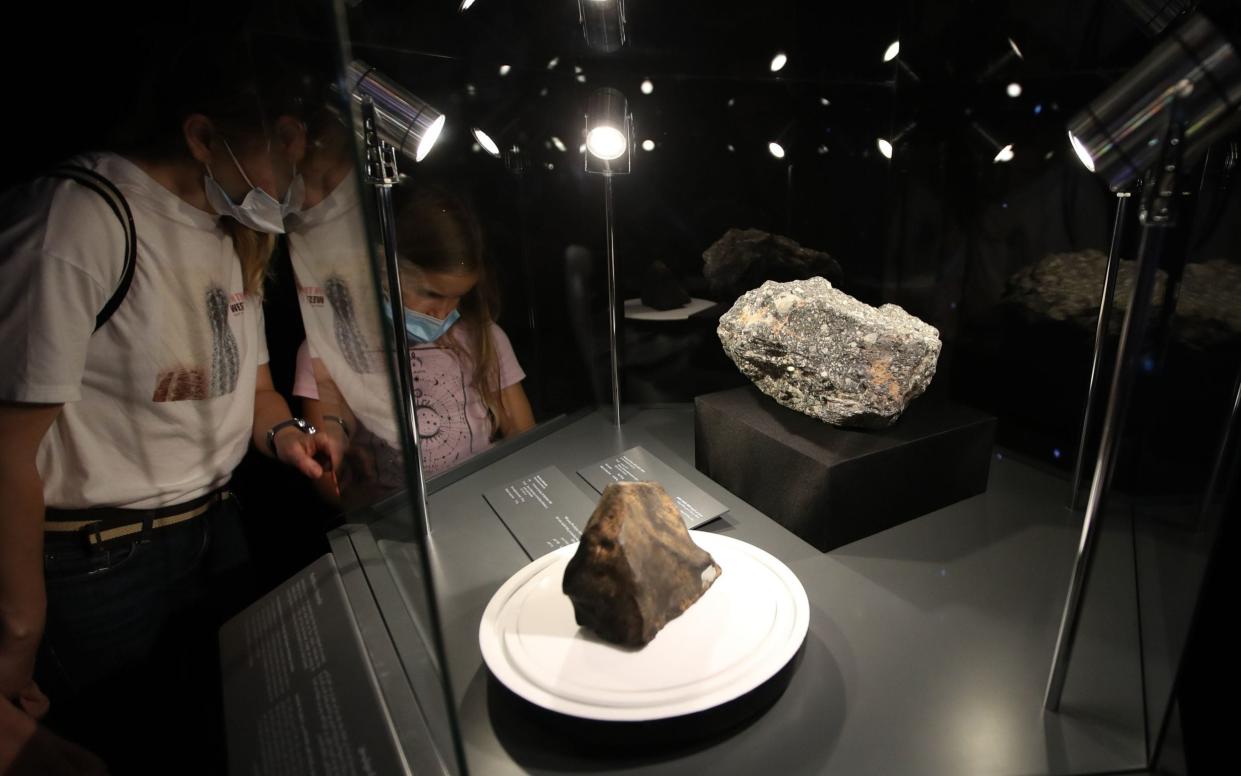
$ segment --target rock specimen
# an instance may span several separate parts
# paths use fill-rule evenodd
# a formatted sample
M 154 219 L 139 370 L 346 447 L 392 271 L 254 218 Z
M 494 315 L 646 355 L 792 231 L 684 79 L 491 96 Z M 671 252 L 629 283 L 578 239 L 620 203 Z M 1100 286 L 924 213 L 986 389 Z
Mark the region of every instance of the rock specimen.
M 755 229 L 740 229 L 732 228 L 704 252 L 704 274 L 713 293 L 722 299 L 734 299 L 765 280 L 787 281 L 808 279 L 817 276 L 838 282 L 842 274 L 839 264 L 827 253 L 806 248 L 789 238 Z
M 653 309 L 664 311 L 682 307 L 689 303 L 691 298 L 668 267 L 661 261 L 655 260 L 644 272 L 641 290 L 641 299 L 643 304 Z
M 626 482 L 607 485 L 584 531 L 578 549 L 566 568 L 561 588 L 574 604 L 576 622 L 615 644 L 638 647 L 649 643 L 664 625 L 681 614 L 702 596 L 722 571 L 710 555 L 693 542 L 672 499 L 657 482 Z
M 742 296 L 721 319 L 717 332 L 727 354 L 760 389 L 782 405 L 839 426 L 884 427 L 893 424 L 910 401 L 924 391 L 933 379 L 941 346 L 937 330 L 895 305 L 869 306 L 836 289 L 823 277 L 785 283 L 768 282 Z
M 1009 280 L 1005 298 L 1036 317 L 1067 322 L 1092 335 L 1096 329 L 1099 306 L 1105 278 L 1107 256 L 1096 249 L 1083 251 L 1049 254 L 1037 262 L 1014 273 Z M 1203 350 L 1237 341 L 1241 336 L 1241 306 L 1235 302 L 1241 295 L 1241 265 L 1223 260 L 1187 263 L 1177 298 L 1174 338 L 1190 347 Z M 1111 327 L 1112 333 L 1118 333 L 1130 300 L 1136 273 L 1136 262 L 1121 260 L 1118 270 Z M 1152 303 L 1157 310 L 1163 304 L 1168 276 L 1164 270 L 1158 270 L 1152 294 Z

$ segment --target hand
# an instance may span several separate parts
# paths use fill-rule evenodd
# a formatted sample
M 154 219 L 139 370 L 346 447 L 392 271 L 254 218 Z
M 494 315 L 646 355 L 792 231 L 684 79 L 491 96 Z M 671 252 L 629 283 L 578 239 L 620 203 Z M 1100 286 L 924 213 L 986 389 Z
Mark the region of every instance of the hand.
M 273 441 L 277 459 L 297 469 L 311 479 L 318 479 L 327 471 L 332 470 L 339 461 L 339 454 L 334 461 L 332 455 L 332 444 L 322 432 L 305 433 L 291 426 L 277 432 Z
M 6 645 L 0 642 L 0 699 L 7 699 L 34 719 L 41 719 L 48 711 L 48 700 L 32 679 L 36 650 L 23 648 L 19 645 Z
M 0 698 L 0 772 L 9 776 L 106 776 L 107 768 L 99 758 L 86 750 L 50 732 L 7 700 Z

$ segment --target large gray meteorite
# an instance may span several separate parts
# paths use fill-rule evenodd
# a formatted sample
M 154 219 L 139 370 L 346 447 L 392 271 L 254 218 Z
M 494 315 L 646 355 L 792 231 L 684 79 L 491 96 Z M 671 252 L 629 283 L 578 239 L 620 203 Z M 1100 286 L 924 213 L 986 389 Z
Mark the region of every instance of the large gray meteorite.
M 694 544 L 674 502 L 660 484 L 651 482 L 626 482 L 607 485 L 563 576 L 562 590 L 573 602 L 576 622 L 612 643 L 634 647 L 647 645 L 668 622 L 679 616 L 701 597 L 722 572 L 710 554 Z
M 744 294 L 721 319 L 717 332 L 727 354 L 760 389 L 782 405 L 835 425 L 880 428 L 893 424 L 911 400 L 923 392 L 933 379 L 941 346 L 938 330 L 892 304 L 874 308 L 832 287 L 824 278 L 784 283 L 769 282 Z

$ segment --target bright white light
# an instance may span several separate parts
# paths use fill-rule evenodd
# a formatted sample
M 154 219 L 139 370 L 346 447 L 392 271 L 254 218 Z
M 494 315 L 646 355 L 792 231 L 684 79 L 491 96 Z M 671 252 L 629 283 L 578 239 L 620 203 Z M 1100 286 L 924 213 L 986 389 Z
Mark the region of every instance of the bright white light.
M 883 60 L 885 63 L 893 60 L 899 55 L 900 49 L 899 39 L 891 43 L 887 48 L 883 56 Z
M 587 149 L 586 145 L 584 143 L 579 146 L 579 153 L 586 153 Z
M 1013 146 L 1010 144 L 1003 147 L 996 155 L 992 161 L 996 163 L 1002 163 L 1010 161 L 1014 158 Z
M 1070 131 L 1068 134 L 1071 144 L 1079 159 L 1089 172 L 1095 172 L 1095 167 L 1093 159 L 1087 149 L 1075 135 Z
M 552 136 L 551 139 L 552 144 L 556 147 L 557 150 L 564 152 L 567 150 L 565 145 L 561 139 L 555 136 Z
M 784 52 L 779 52 L 771 59 L 770 68 L 771 72 L 778 72 L 787 64 L 788 58 Z
M 1012 50 L 1018 58 L 1024 59 L 1024 56 L 1017 44 L 1012 38 L 1007 38 L 1008 42 Z
M 825 107 L 830 106 L 830 100 L 825 97 L 821 97 L 819 101 L 821 105 Z
M 606 161 L 617 159 L 625 153 L 627 143 L 624 133 L 615 127 L 607 126 L 600 126 L 592 129 L 588 134 L 586 144 L 589 151 L 597 157 Z
M 481 147 L 479 143 L 476 142 L 471 144 L 471 152 L 478 153 L 482 151 Z
M 648 79 L 642 82 L 640 86 L 640 91 L 644 94 L 648 95 L 653 93 L 654 89 L 653 83 Z
M 507 75 L 511 70 L 511 66 L 507 64 L 499 66 L 499 75 L 503 77 Z
M 820 145 L 817 149 L 817 153 L 821 155 L 827 154 L 830 151 L 826 145 Z
M 579 74 L 583 72 L 582 67 L 578 65 L 574 65 L 574 70 L 575 74 Z
M 727 145 L 727 150 L 731 153 L 735 152 L 735 147 L 732 143 Z
M 423 160 L 431 150 L 439 136 L 446 122 L 446 117 L 442 114 L 430 126 L 417 146 L 415 154 L 415 161 L 419 162 Z
M 733 107 L 735 104 L 735 98 L 730 98 L 727 102 L 728 107 Z
M 479 145 L 494 157 L 500 157 L 500 152 L 498 146 L 491 137 L 480 128 L 473 128 L 472 134 Z
M 880 137 L 877 141 L 877 146 L 881 154 L 887 159 L 891 159 L 893 154 L 893 145 L 886 139 Z
M 548 162 L 546 165 L 547 169 L 550 171 L 555 169 L 554 164 L 555 163 Z
M 461 0 L 459 7 L 459 11 L 463 12 L 467 10 L 474 4 L 475 0 Z
M 559 63 L 559 56 L 551 58 L 547 64 L 547 69 L 550 70 L 554 69 Z
M 642 142 L 642 146 L 643 150 L 649 152 L 655 150 L 655 145 L 654 141 L 650 139 L 647 139 Z
M 587 79 L 585 75 L 583 74 L 580 74 L 576 75 L 576 80 L 581 83 L 585 83 Z
M 772 156 L 778 159 L 781 159 L 785 157 L 785 151 L 781 145 L 773 141 L 768 144 L 768 149 Z
M 1007 85 L 1006 90 L 1007 95 L 1011 98 L 1017 98 L 1022 94 L 1023 88 L 1018 82 L 1012 82 Z

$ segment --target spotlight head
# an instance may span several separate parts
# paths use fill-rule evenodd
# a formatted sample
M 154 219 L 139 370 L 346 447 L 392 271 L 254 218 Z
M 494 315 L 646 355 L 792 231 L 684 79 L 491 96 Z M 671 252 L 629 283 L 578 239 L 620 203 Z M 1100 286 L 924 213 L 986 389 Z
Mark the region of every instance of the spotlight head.
M 891 159 L 893 155 L 893 146 L 891 142 L 884 138 L 877 138 L 877 145 L 878 149 L 883 156 L 888 159 Z
M 900 50 L 900 44 L 899 39 L 891 43 L 887 48 L 883 56 L 883 62 L 889 62 L 899 56 Z
M 401 85 L 360 60 L 354 60 L 348 65 L 346 77 L 351 100 L 359 106 L 367 96 L 374 104 L 377 128 L 382 139 L 397 149 L 399 153 L 419 163 L 430 153 L 446 122 L 446 117 L 425 101 L 408 91 Z
M 616 89 L 605 87 L 596 90 L 591 96 L 586 121 L 586 171 L 601 174 L 624 174 L 629 172 L 631 167 L 632 127 L 632 117 L 629 112 L 626 97 Z

